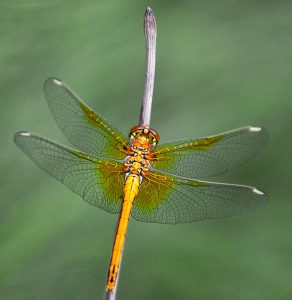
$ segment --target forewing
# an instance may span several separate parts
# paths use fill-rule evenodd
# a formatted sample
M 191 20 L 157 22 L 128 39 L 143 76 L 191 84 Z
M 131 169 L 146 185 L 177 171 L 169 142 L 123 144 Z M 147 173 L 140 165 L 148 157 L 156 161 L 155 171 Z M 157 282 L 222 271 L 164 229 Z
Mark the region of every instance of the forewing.
M 121 159 L 125 158 L 125 150 L 128 145 L 128 141 L 119 131 L 115 129 L 106 121 L 99 116 L 89 107 L 63 82 L 54 78 L 48 78 L 44 85 L 44 92 L 50 108 L 56 121 L 70 142 L 77 148 L 85 152 L 95 156 L 99 156 Z
M 54 142 L 53 142 L 29 132 L 17 132 L 14 137 L 15 142 L 20 149 L 26 154 L 42 169 L 65 185 L 71 190 L 82 197 L 85 201 L 106 211 L 112 213 L 117 213 L 120 211 L 124 178 L 123 164 L 112 160 L 96 158 Z
M 268 200 L 266 195 L 257 189 L 249 186 L 226 184 L 186 179 L 159 172 L 149 172 L 143 179 L 140 190 L 135 200 L 131 215 L 137 220 L 145 222 L 170 224 L 194 222 L 206 219 L 218 218 L 235 215 L 240 213 L 265 206 Z
M 202 179 L 217 175 L 235 167 L 250 159 L 260 152 L 267 143 L 268 139 L 268 134 L 263 128 L 250 126 L 213 136 L 191 140 L 178 141 L 162 145 L 156 148 L 152 154 L 153 158 L 151 162 L 152 166 L 163 171 L 185 177 Z

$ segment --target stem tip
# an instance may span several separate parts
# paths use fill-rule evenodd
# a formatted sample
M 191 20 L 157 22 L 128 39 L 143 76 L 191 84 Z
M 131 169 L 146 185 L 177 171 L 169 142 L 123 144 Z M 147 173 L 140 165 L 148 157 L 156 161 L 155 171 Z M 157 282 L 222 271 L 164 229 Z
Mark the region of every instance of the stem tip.
M 145 14 L 145 16 L 152 16 L 153 14 L 153 12 L 150 6 L 149 5 L 146 9 Z

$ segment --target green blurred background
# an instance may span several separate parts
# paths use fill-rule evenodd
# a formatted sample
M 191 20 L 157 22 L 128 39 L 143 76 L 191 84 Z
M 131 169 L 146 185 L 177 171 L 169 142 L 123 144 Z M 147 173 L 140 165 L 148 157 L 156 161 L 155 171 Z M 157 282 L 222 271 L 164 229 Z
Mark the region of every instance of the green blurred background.
M 271 201 L 265 210 L 230 218 L 176 226 L 140 223 L 131 219 L 126 243 L 117 299 L 292 299 L 292 187 L 291 183 L 292 77 L 292 1 L 286 1 L 116 1 L 8 1 L 2 0 L 0 15 L 0 84 L 1 88 L 0 131 L 1 140 L 0 263 L 0 299 L 26 300 L 37 299 L 102 299 L 116 221 L 117 217 L 90 206 L 34 165 L 13 143 L 13 133 L 19 130 L 30 130 L 64 143 L 68 143 L 54 121 L 43 96 L 42 85 L 47 77 L 56 76 L 62 79 L 102 116 L 127 135 L 130 127 L 137 124 L 144 82 L 145 49 L 142 22 L 146 5 L 152 6 L 158 23 L 157 67 L 152 118 L 152 125 L 161 135 L 161 143 L 172 140 L 215 134 L 247 125 L 261 125 L 270 132 L 269 146 L 255 159 L 243 166 L 214 180 L 253 185 L 267 192 Z

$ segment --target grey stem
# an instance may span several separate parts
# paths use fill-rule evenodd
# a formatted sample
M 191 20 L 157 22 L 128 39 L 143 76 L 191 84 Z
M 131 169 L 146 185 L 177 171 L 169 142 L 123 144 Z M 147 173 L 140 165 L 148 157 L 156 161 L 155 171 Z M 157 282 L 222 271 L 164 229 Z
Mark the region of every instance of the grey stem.
M 147 7 L 144 18 L 144 31 L 146 43 L 146 64 L 145 83 L 143 99 L 140 114 L 139 126 L 150 126 L 151 110 L 153 93 L 155 72 L 156 50 L 156 42 L 157 30 L 155 17 L 151 8 Z
M 151 109 L 154 84 L 155 71 L 156 49 L 156 32 L 157 34 L 156 25 L 156 21 L 152 9 L 149 7 L 147 7 L 144 17 L 144 31 L 146 43 L 146 57 L 147 61 L 145 79 L 145 84 L 144 93 L 140 114 L 139 126 L 150 126 Z M 119 271 L 118 276 L 115 288 L 112 292 L 105 292 L 104 300 L 115 300 L 119 276 Z M 122 263 L 122 257 L 121 260 Z M 120 266 L 121 269 L 121 263 Z

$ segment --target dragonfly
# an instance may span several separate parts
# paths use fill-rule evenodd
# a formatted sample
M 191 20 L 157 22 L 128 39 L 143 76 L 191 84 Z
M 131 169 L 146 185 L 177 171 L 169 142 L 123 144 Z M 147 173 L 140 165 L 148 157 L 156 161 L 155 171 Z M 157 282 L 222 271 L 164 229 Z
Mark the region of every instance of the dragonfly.
M 15 142 L 20 149 L 42 169 L 80 196 L 88 203 L 112 214 L 120 214 L 113 247 L 106 288 L 110 292 L 115 288 L 130 215 L 138 221 L 165 224 L 186 223 L 229 216 L 265 206 L 268 199 L 265 193 L 254 187 L 205 181 L 206 178 L 217 175 L 233 168 L 255 156 L 266 145 L 268 138 L 267 131 L 260 127 L 249 126 L 216 135 L 172 142 L 158 146 L 159 134 L 153 129 L 147 126 L 136 126 L 131 129 L 127 138 L 96 113 L 86 104 L 63 82 L 56 78 L 48 78 L 44 85 L 45 95 L 53 116 L 67 138 L 76 149 L 71 148 L 27 131 L 17 132 L 14 137 Z

